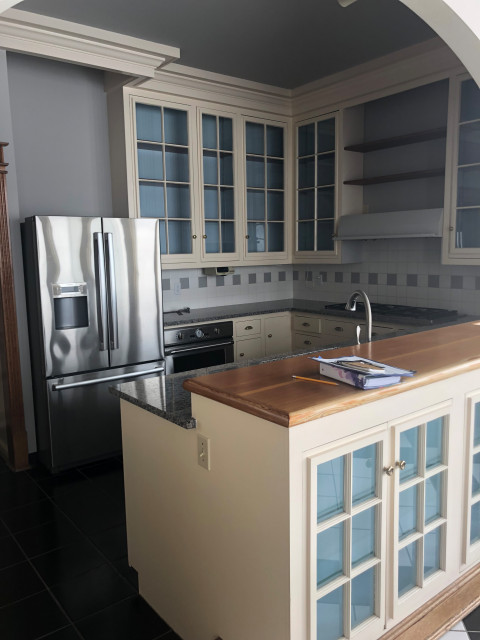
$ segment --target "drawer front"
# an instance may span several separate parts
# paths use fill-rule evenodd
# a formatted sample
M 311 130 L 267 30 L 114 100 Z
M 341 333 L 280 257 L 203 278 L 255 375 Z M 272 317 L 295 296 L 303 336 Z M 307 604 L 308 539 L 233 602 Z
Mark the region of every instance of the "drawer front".
M 328 320 L 323 320 L 323 332 L 331 336 L 335 336 L 341 342 L 348 339 L 356 337 L 356 331 L 357 323 L 345 322 L 341 320 L 336 320 L 330 319 Z
M 245 361 L 251 359 L 260 358 L 264 355 L 263 342 L 261 337 L 256 337 L 254 338 L 235 341 L 235 361 L 238 362 Z
M 322 329 L 322 319 L 318 317 L 310 316 L 299 315 L 295 314 L 294 319 L 293 325 L 294 331 L 313 333 L 321 333 Z
M 310 349 L 314 350 L 318 348 L 322 348 L 330 343 L 331 339 L 317 335 L 311 334 L 306 334 L 295 332 L 293 338 L 293 347 L 295 350 L 300 349 Z
M 254 319 L 235 321 L 235 337 L 247 337 L 253 335 L 260 334 L 261 330 L 261 321 L 259 317 Z

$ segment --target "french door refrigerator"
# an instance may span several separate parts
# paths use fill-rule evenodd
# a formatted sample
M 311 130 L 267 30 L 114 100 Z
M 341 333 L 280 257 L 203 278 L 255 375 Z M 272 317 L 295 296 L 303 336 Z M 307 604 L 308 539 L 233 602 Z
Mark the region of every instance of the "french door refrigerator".
M 54 472 L 86 462 L 107 457 L 121 450 L 120 412 L 118 399 L 109 392 L 109 386 L 121 381 L 164 372 L 163 320 L 160 253 L 160 237 L 157 220 L 143 219 L 37 216 L 26 219 L 22 227 L 27 301 L 38 455 L 41 462 Z

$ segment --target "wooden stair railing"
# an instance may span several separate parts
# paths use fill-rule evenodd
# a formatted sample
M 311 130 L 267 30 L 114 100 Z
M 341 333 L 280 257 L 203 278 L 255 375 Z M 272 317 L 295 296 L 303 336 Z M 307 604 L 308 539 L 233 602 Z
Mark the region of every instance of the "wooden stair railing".
M 4 149 L 9 143 L 0 142 L 0 402 L 3 406 L 4 416 L 4 424 L 0 423 L 0 455 L 5 458 L 10 467 L 15 470 L 25 469 L 29 466 L 27 437 L 25 426 L 17 322 L 13 272 L 7 203 L 6 183 L 7 167 L 4 156 Z

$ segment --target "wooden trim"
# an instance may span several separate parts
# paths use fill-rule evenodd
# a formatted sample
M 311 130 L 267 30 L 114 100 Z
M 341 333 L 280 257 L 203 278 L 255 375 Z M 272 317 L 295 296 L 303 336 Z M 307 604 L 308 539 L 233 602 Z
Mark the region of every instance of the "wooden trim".
M 14 470 L 20 470 L 28 467 L 28 446 L 25 426 L 17 323 L 13 273 L 7 204 L 6 181 L 6 171 L 1 171 L 0 176 L 0 370 L 2 374 L 0 380 L 4 398 L 8 449 L 8 461 Z M 5 166 L 3 148 L 9 144 L 2 142 L 0 146 L 0 162 Z
M 440 638 L 457 623 L 480 604 L 480 564 L 464 574 L 457 580 L 382 636 L 380 640 L 436 640 Z

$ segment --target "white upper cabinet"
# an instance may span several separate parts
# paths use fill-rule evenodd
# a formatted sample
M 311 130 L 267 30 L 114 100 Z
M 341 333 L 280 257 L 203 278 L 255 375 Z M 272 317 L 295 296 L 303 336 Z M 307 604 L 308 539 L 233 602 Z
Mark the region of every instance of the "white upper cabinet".
M 287 203 L 286 142 L 286 128 L 284 124 L 249 118 L 244 119 L 245 190 L 246 214 L 244 223 L 245 249 L 245 257 L 259 264 L 269 261 L 285 260 L 287 256 L 287 216 L 286 207 Z
M 167 103 L 160 104 L 135 100 L 133 104 L 134 127 L 136 146 L 135 169 L 136 167 L 135 194 L 138 217 L 160 218 L 160 240 L 162 256 L 170 258 L 172 262 L 182 262 L 195 260 L 198 248 L 193 209 L 194 170 L 192 160 L 192 133 L 190 129 L 191 108 Z
M 459 76 L 451 84 L 449 111 L 448 138 L 449 152 L 445 199 L 449 214 L 445 216 L 445 226 L 443 260 L 446 263 L 480 264 L 480 90 L 474 81 L 466 76 Z

